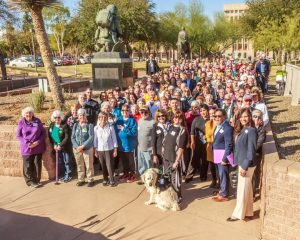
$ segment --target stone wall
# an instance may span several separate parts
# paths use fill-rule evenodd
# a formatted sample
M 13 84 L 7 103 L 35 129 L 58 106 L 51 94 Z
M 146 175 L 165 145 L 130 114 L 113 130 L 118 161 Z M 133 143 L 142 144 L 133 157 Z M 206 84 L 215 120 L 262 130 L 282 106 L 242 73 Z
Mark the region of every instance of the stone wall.
M 0 125 L 0 175 L 7 176 L 23 176 L 22 167 L 23 161 L 20 152 L 20 146 L 19 142 L 16 137 L 17 126 L 9 125 Z M 50 144 L 47 137 L 46 142 L 47 148 L 44 154 L 42 159 L 43 163 L 42 175 L 42 179 L 46 180 L 55 178 L 55 162 L 54 158 L 51 153 L 51 149 Z
M 262 177 L 261 198 L 261 210 L 260 214 L 262 222 L 262 226 L 261 233 L 262 239 L 269 240 L 300 240 L 300 162 L 296 162 L 285 160 L 280 160 L 277 151 L 273 136 L 272 131 L 270 130 L 263 148 L 264 154 Z

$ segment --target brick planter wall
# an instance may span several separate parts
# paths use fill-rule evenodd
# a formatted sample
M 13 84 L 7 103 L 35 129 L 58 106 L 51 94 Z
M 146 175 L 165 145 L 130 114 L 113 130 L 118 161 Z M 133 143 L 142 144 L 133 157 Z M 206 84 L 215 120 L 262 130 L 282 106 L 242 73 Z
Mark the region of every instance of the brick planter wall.
M 18 139 L 16 138 L 16 134 L 17 126 L 11 125 L 0 125 L 0 175 L 7 176 L 23 176 L 23 167 L 22 169 L 23 162 L 22 157 L 20 153 L 20 145 Z M 42 160 L 43 164 L 42 173 L 42 179 L 44 180 L 53 179 L 55 176 L 55 161 L 51 153 L 51 147 L 48 138 L 46 138 L 46 150 L 43 156 Z
M 261 235 L 263 240 L 300 240 L 300 162 L 296 162 L 285 160 L 280 160 L 277 151 L 272 132 L 270 129 L 266 142 L 263 147 L 264 155 L 261 195 L 261 212 L 260 212 L 262 223 Z

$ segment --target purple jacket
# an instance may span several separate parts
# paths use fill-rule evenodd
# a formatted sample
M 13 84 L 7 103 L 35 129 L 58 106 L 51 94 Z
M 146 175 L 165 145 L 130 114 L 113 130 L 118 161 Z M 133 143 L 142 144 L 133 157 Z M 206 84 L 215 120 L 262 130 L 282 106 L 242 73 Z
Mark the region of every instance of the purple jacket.
M 40 120 L 40 119 L 33 117 L 33 119 L 31 123 L 29 123 L 23 118 L 19 121 L 17 131 L 17 137 L 20 141 L 21 155 L 27 156 L 29 155 L 40 154 L 44 152 L 45 150 L 45 141 L 46 133 L 44 128 Z M 31 142 L 32 143 L 36 141 L 40 142 L 39 143 L 35 148 L 30 149 L 28 146 Z

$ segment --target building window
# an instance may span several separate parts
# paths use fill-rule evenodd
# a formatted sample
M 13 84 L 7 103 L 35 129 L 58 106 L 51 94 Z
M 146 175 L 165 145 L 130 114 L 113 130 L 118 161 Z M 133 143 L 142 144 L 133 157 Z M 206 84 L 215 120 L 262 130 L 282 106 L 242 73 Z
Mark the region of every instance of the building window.
M 234 13 L 234 10 L 231 10 L 231 13 Z
M 247 54 L 248 53 L 244 52 L 243 57 L 244 58 L 246 59 L 247 58 Z
M 240 42 L 238 45 L 238 50 L 242 50 L 243 46 Z
M 238 10 L 235 10 L 235 13 L 238 13 Z
M 244 50 L 247 50 L 248 48 L 248 46 L 246 42 L 244 45 Z
M 231 12 L 227 10 L 227 11 L 224 12 L 227 14 L 229 14 Z

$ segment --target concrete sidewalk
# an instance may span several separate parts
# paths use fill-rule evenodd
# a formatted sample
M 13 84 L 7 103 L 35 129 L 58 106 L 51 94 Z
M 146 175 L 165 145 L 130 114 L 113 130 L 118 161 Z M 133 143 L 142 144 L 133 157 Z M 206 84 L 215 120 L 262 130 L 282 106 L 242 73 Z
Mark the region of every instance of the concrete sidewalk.
M 22 178 L 0 177 L 0 240 L 66 240 L 123 239 L 181 239 L 185 240 L 192 239 L 207 239 L 250 240 L 259 239 L 259 229 L 260 221 L 258 217 L 258 208 L 259 202 L 255 202 L 256 219 L 248 222 L 243 221 L 231 222 L 226 222 L 226 218 L 230 216 L 235 205 L 235 200 L 222 203 L 216 203 L 211 200 L 212 189 L 208 188 L 209 182 L 201 183 L 197 180 L 188 184 L 183 184 L 183 195 L 182 212 L 164 212 L 152 206 L 147 206 L 143 203 L 148 200 L 148 194 L 144 188 L 134 183 L 130 184 L 119 184 L 116 188 L 106 187 L 99 183 L 92 188 L 75 186 L 75 181 L 57 186 L 50 182 L 38 189 L 33 189 L 26 186 Z M 96 178 L 98 183 L 101 181 Z

